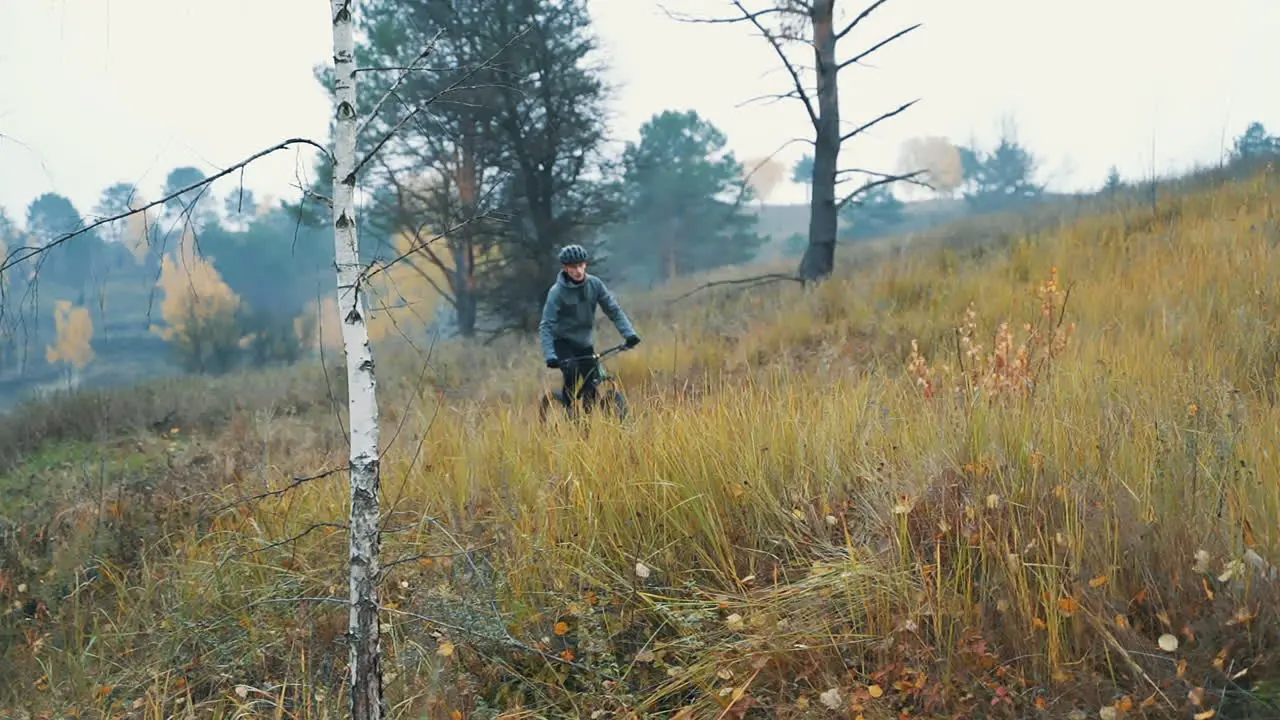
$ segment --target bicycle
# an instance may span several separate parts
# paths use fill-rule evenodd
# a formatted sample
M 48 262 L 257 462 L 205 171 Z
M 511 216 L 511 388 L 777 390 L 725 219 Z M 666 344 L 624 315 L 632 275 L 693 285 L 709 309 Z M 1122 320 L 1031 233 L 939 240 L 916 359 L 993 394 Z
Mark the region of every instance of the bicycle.
M 608 414 L 621 421 L 626 419 L 629 408 L 625 395 L 617 386 L 617 379 L 607 371 L 602 360 L 607 356 L 632 349 L 625 344 L 621 344 L 592 355 L 561 359 L 561 364 L 595 360 L 595 372 L 583 378 L 583 382 L 591 382 L 595 387 L 595 403 Z M 571 419 L 577 417 L 577 403 L 571 403 L 564 387 L 552 391 L 546 391 L 540 399 L 539 414 L 540 422 L 546 422 L 553 405 L 558 405 L 566 411 Z M 601 385 L 609 385 L 607 389 L 602 390 Z M 586 412 L 592 412 L 589 407 Z

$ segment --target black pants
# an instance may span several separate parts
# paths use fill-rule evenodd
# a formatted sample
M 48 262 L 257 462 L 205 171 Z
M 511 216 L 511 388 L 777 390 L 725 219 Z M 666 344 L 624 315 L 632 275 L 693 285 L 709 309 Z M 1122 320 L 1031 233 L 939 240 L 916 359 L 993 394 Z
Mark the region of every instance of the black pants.
M 564 381 L 565 398 L 572 402 L 576 388 L 578 397 L 588 409 L 596 400 L 596 388 L 595 376 L 598 362 L 592 357 L 595 353 L 593 346 L 589 345 L 584 346 L 561 339 L 554 339 L 553 346 L 557 357 L 561 362 L 561 369 Z M 581 389 L 577 388 L 581 382 Z

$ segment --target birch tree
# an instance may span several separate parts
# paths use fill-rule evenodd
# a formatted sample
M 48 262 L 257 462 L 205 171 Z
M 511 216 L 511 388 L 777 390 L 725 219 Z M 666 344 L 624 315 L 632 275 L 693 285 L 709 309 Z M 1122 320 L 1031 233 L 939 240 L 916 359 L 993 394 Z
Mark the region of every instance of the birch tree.
M 350 435 L 349 602 L 349 669 L 351 681 L 350 707 L 352 720 L 379 720 L 386 715 L 382 683 L 378 593 L 380 534 L 380 480 L 378 411 L 375 373 L 362 290 L 363 274 L 359 258 L 355 198 L 357 170 L 357 81 L 353 19 L 358 0 L 331 0 L 335 91 L 333 187 L 333 219 L 337 276 L 338 309 L 342 316 L 342 332 L 347 370 Z
M 348 559 L 349 568 L 348 631 L 350 686 L 350 715 L 353 720 L 382 720 L 388 713 L 383 693 L 379 616 L 380 544 L 380 462 L 377 391 L 365 296 L 377 269 L 366 269 L 360 262 L 355 189 L 358 175 L 395 134 L 424 111 L 435 98 L 427 99 L 369 145 L 371 149 L 358 158 L 358 115 L 354 21 L 359 0 L 330 0 L 334 69 L 333 151 L 308 138 L 289 138 L 207 176 L 175 179 L 172 173 L 163 197 L 57 234 L 49 231 L 45 242 L 0 248 L 0 278 L 8 279 L 6 272 L 25 262 L 37 261 L 63 245 L 76 241 L 102 227 L 179 204 L 188 222 L 193 203 L 182 200 L 197 197 L 213 182 L 236 173 L 261 158 L 296 145 L 308 145 L 319 151 L 330 172 L 332 195 L 330 199 L 311 189 L 303 189 L 308 197 L 321 199 L 332 209 L 336 274 L 336 307 L 328 302 L 321 304 L 322 312 L 339 315 L 348 379 L 350 497 Z M 368 111 L 373 115 L 386 100 L 385 96 Z
M 881 186 L 902 181 L 916 181 L 919 171 L 894 174 L 850 167 L 840 168 L 841 146 L 887 120 L 904 112 L 918 101 L 913 100 L 849 129 L 842 124 L 839 88 L 839 73 L 867 59 L 876 52 L 920 27 L 919 23 L 906 27 L 854 54 L 843 57 L 838 47 L 855 29 L 888 0 L 874 0 L 854 15 L 850 10 L 853 0 L 761 0 L 762 7 L 752 10 L 748 0 L 731 0 L 736 16 L 709 19 L 679 18 L 690 22 L 748 24 L 767 42 L 787 72 L 791 87 L 782 93 L 765 96 L 770 99 L 794 99 L 801 104 L 813 133 L 809 143 L 813 146 L 808 243 L 798 269 L 800 279 L 807 282 L 821 280 L 832 274 L 840 211 L 859 196 Z M 812 82 L 808 81 L 808 68 L 796 54 L 796 48 L 808 49 L 813 59 Z M 853 190 L 843 190 L 850 181 L 854 184 Z

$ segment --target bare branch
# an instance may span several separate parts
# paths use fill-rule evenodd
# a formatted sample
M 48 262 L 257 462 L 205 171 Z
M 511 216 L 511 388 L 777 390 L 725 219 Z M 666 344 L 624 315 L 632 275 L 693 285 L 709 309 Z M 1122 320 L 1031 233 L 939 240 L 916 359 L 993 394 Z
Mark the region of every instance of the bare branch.
M 839 64 L 836 70 L 838 72 L 851 65 L 858 63 L 895 40 L 904 36 L 916 29 L 922 26 L 922 23 L 917 23 L 898 32 L 892 35 L 859 54 Z
M 935 189 L 931 184 L 925 181 L 918 180 L 908 176 L 892 174 L 860 168 L 846 168 L 837 171 L 837 184 L 841 184 L 848 181 L 849 178 L 840 179 L 840 175 L 859 174 L 871 176 L 879 178 L 891 178 L 905 182 L 932 190 Z M 927 173 L 927 171 L 920 171 Z
M 469 548 L 450 553 L 432 553 L 417 554 L 397 559 L 383 565 L 382 570 L 385 576 L 386 571 L 395 566 L 427 559 L 433 559 L 455 558 L 463 556 L 470 553 L 491 547 L 495 544 L 491 543 L 490 544 L 475 548 Z
M 906 103 L 895 109 L 883 114 L 845 134 L 840 137 L 840 144 L 849 140 L 885 120 L 889 119 L 902 113 L 920 101 L 917 99 Z
M 805 138 L 792 138 L 782 144 L 767 156 L 759 160 L 749 171 L 745 173 L 742 179 L 742 188 L 744 191 L 751 177 L 761 168 L 771 161 L 781 152 L 793 144 L 798 143 L 806 143 L 813 144 L 813 141 Z
M 858 24 L 864 20 L 873 12 L 888 0 L 877 0 L 875 2 L 860 13 L 843 29 L 834 36 L 837 41 L 842 39 L 855 28 Z
M 296 488 L 314 481 L 325 479 L 348 469 L 347 465 L 342 467 L 328 469 L 312 475 L 294 477 L 288 485 L 277 489 L 242 498 L 218 507 L 210 511 L 210 515 L 216 515 L 238 505 L 283 495 Z
M 801 8 L 786 6 L 769 7 L 755 12 L 747 12 L 742 6 L 735 2 L 744 16 L 723 18 L 699 18 L 680 13 L 674 13 L 660 3 L 659 8 L 670 19 L 680 22 L 699 24 L 736 24 L 744 22 L 754 22 L 760 18 L 773 14 L 805 15 Z
M 380 273 L 390 269 L 394 265 L 405 261 L 411 255 L 421 250 L 427 250 L 429 245 L 447 236 L 477 220 L 482 216 L 472 216 L 433 236 L 424 241 L 421 240 L 421 230 L 425 229 L 426 222 L 414 231 L 415 241 L 408 250 L 389 261 L 369 269 L 363 276 L 361 282 L 365 282 Z
M 838 212 L 860 195 L 878 187 L 891 184 L 895 182 L 911 182 L 917 177 L 926 173 L 926 170 L 918 170 L 910 173 L 895 175 L 885 175 L 875 180 L 870 180 L 837 202 L 836 208 Z M 933 189 L 929 184 L 918 181 L 912 183 Z
M 371 122 L 376 119 L 378 113 L 387 100 L 391 97 L 410 74 L 425 60 L 431 55 L 444 32 L 442 28 L 424 47 L 407 68 L 405 68 L 392 84 L 368 112 L 364 120 L 357 129 L 357 135 L 363 134 Z
M 669 301 L 672 304 L 705 290 L 722 286 L 739 286 L 756 287 L 778 281 L 791 281 L 803 283 L 803 279 L 796 275 L 781 273 L 769 273 L 761 275 L 744 278 L 707 282 Z
M 231 560 L 287 545 L 297 541 L 317 530 L 324 528 L 332 528 L 346 530 L 348 526 L 340 523 L 324 522 L 319 522 L 311 525 L 305 530 L 290 537 L 242 552 L 230 554 L 219 563 L 220 567 Z
M 518 32 L 480 65 L 470 69 L 445 88 L 436 93 L 423 104 L 416 107 L 407 114 L 378 141 L 365 157 L 354 166 L 351 175 L 356 175 L 381 149 L 392 138 L 409 122 L 415 118 L 428 107 L 450 92 L 458 90 L 464 82 L 480 71 L 489 67 L 504 52 L 532 28 L 526 27 Z M 352 178 L 348 177 L 343 182 L 351 182 Z
M 182 188 L 147 204 L 110 217 L 102 218 L 79 229 L 65 233 L 42 245 L 36 246 L 22 246 L 9 252 L 0 265 L 0 273 L 27 260 L 42 254 L 74 238 L 89 232 L 103 225 L 118 221 L 167 203 L 194 190 L 205 188 L 214 182 L 243 168 L 263 157 L 294 145 L 303 144 L 312 146 L 329 158 L 329 152 L 324 146 L 312 140 L 304 138 L 291 138 L 253 154 L 211 176 Z
M 789 14 L 807 16 L 801 9 L 795 6 L 777 6 L 754 12 L 749 11 L 740 0 L 733 0 L 734 6 L 742 13 L 742 17 L 701 19 L 676 16 L 663 8 L 667 15 L 678 21 L 707 24 L 729 24 L 749 21 L 768 42 L 782 62 L 793 82 L 795 97 L 801 100 L 814 127 L 818 127 L 818 116 L 811 99 L 801 79 L 800 72 L 782 48 L 783 39 L 765 27 L 759 18 L 773 14 Z M 791 93 L 787 93 L 785 97 L 791 97 Z

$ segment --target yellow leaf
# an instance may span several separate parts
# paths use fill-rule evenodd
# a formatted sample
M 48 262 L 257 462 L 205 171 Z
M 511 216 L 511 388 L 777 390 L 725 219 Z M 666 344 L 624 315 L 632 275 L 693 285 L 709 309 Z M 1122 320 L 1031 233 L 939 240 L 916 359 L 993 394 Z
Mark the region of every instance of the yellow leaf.
M 1208 720 L 1216 716 L 1216 710 L 1213 709 L 1209 709 L 1202 712 L 1197 713 L 1193 716 L 1195 720 Z
M 437 649 L 436 654 L 442 657 L 449 657 L 453 655 L 455 649 L 453 643 L 446 641 L 441 643 Z
M 1067 597 L 1058 600 L 1058 607 L 1064 614 L 1070 616 L 1075 614 L 1079 608 L 1079 603 L 1073 598 Z
M 1108 577 L 1105 575 L 1100 575 L 1096 577 L 1091 579 L 1088 584 L 1092 588 L 1098 588 L 1106 585 L 1108 581 Z
M 569 627 L 567 623 L 562 621 L 556 623 L 553 629 L 555 635 L 560 636 L 564 636 L 569 631 Z
M 868 691 L 872 698 L 877 698 L 881 697 L 884 693 L 883 689 L 879 684 L 868 685 Z

